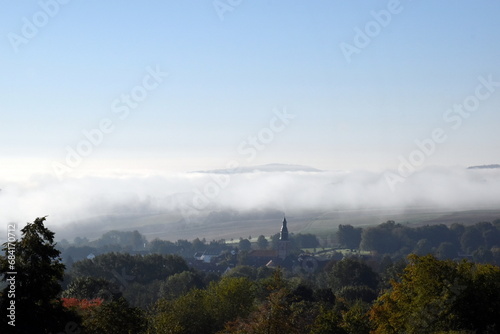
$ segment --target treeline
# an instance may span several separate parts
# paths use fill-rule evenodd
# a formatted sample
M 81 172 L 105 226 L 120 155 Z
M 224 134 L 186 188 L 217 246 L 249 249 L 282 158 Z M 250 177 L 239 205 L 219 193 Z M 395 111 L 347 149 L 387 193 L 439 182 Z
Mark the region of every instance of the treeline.
M 466 226 L 456 223 L 449 226 L 443 225 L 429 225 L 414 228 L 391 221 L 372 227 L 361 228 L 348 225 L 340 225 L 337 234 L 338 241 L 341 247 L 370 251 L 374 254 L 386 254 L 394 258 L 401 258 L 413 253 L 419 255 L 433 254 L 439 259 L 450 259 L 469 258 L 475 262 L 500 264 L 500 219 L 491 222 L 480 222 L 473 225 Z
M 223 239 L 217 240 L 213 240 L 209 242 L 205 239 L 196 238 L 190 241 L 184 239 L 180 239 L 174 242 L 167 240 L 156 239 L 149 241 L 141 234 L 137 231 L 121 231 L 113 230 L 103 234 L 100 238 L 90 241 L 84 237 L 76 237 L 72 243 L 65 239 L 58 242 L 56 246 L 62 253 L 63 262 L 70 268 L 74 262 L 87 258 L 90 254 L 96 255 L 114 252 L 136 254 L 173 254 L 181 256 L 187 259 L 192 259 L 195 253 L 204 251 L 209 248 L 216 248 L 223 252 L 229 252 L 234 249 L 244 251 L 248 251 L 253 248 L 260 249 L 275 249 L 279 240 L 279 233 L 267 237 L 260 235 L 256 238 L 249 237 L 245 238 L 240 238 L 236 243 L 232 240 L 227 242 Z M 291 251 L 298 252 L 302 249 L 319 247 L 319 242 L 316 236 L 311 234 L 296 234 L 290 233 L 290 247 Z
M 75 262 L 70 270 L 64 270 L 59 251 L 55 247 L 54 234 L 44 226 L 44 217 L 23 228 L 21 239 L 15 242 L 16 266 L 15 327 L 8 324 L 9 318 L 2 315 L 0 332 L 5 333 L 123 333 L 150 334 L 173 333 L 220 334 L 265 333 L 304 334 L 434 333 L 497 333 L 500 326 L 500 270 L 498 266 L 467 261 L 440 260 L 432 255 L 411 255 L 405 259 L 395 260 L 388 255 L 357 256 L 334 260 L 314 272 L 279 268 L 255 267 L 240 265 L 222 274 L 211 272 L 200 272 L 190 268 L 181 256 L 173 254 L 134 255 L 125 253 L 110 253 Z M 0 271 L 5 282 L 9 270 L 8 251 L 4 248 L 5 256 L 0 257 Z M 5 313 L 12 299 L 6 286 L 0 296 L 0 309 Z

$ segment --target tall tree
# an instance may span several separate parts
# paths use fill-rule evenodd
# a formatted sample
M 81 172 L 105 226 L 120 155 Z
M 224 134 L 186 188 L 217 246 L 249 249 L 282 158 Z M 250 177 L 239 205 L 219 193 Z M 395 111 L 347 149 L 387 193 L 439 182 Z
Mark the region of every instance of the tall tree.
M 98 307 L 92 308 L 87 312 L 84 313 L 83 318 L 84 333 L 117 334 L 136 334 L 143 333 L 147 328 L 147 322 L 144 313 L 141 309 L 129 306 L 128 302 L 123 298 L 119 298 L 118 300 L 104 303 Z
M 475 264 L 467 262 L 456 263 L 450 260 L 441 261 L 430 255 L 420 257 L 416 255 L 409 255 L 410 262 L 405 269 L 400 282 L 392 281 L 392 289 L 380 297 L 370 311 L 376 334 L 401 333 L 432 333 L 454 331 L 459 331 L 483 333 L 495 333 L 500 326 L 500 268 L 490 265 Z
M 351 249 L 355 249 L 359 248 L 359 245 L 361 241 L 361 237 L 362 229 L 360 228 L 356 228 L 351 225 L 344 225 L 340 224 L 338 228 L 337 234 L 337 238 L 340 245 L 347 248 Z
M 269 245 L 269 243 L 265 236 L 264 235 L 260 235 L 257 240 L 257 242 L 259 249 L 267 249 Z
M 349 286 L 365 286 L 370 289 L 377 290 L 379 277 L 365 262 L 353 257 L 349 257 L 337 262 L 333 267 L 329 273 L 330 286 L 334 292 L 338 292 L 343 288 Z
M 400 239 L 400 235 L 396 235 L 394 232 L 398 229 L 402 228 L 401 224 L 397 224 L 393 221 L 387 221 L 387 222 L 374 227 L 370 227 L 363 229 L 362 234 L 362 238 L 360 246 L 363 250 L 374 251 L 383 254 L 391 253 L 395 252 L 403 246 L 402 240 Z
M 251 242 L 247 239 L 241 239 L 238 244 L 239 248 L 243 251 L 247 251 L 251 250 Z
M 54 333 L 63 331 L 69 322 L 77 320 L 76 315 L 65 309 L 59 297 L 65 267 L 60 258 L 60 251 L 55 248 L 54 233 L 44 226 L 45 217 L 35 219 L 34 223 L 29 223 L 21 230 L 22 238 L 12 243 L 15 251 L 11 256 L 15 254 L 15 267 L 11 267 L 8 260 L 9 246 L 5 243 L 3 249 L 6 255 L 0 258 L 0 272 L 3 282 L 15 276 L 15 298 L 9 298 L 9 291 L 12 291 L 10 283 L 3 291 L 0 306 L 1 310 L 6 310 L 14 300 L 15 310 L 15 327 L 8 324 L 9 318 L 2 316 L 0 332 L 5 333 Z M 18 274 L 12 275 L 5 274 L 14 270 Z

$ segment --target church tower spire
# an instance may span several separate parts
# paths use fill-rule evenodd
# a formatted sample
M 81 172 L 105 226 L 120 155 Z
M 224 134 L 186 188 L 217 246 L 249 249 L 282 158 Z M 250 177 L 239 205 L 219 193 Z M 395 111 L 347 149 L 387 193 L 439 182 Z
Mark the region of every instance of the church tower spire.
M 280 240 L 285 241 L 289 240 L 288 239 L 288 236 L 287 221 L 285 216 L 282 223 L 282 225 L 280 233 Z
M 280 233 L 280 237 L 278 245 L 278 257 L 283 260 L 284 259 L 288 256 L 289 241 L 288 237 L 288 233 L 287 222 L 286 217 L 284 217 Z

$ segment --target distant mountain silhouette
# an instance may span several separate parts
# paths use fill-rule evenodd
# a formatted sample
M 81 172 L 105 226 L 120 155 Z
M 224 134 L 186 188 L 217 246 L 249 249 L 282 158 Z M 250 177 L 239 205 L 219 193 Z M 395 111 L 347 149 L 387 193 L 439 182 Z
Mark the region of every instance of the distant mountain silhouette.
M 243 166 L 233 169 L 220 169 L 201 171 L 195 171 L 191 173 L 195 173 L 222 174 L 239 174 L 243 173 L 264 172 L 321 172 L 323 171 L 312 167 L 300 165 L 286 164 L 281 164 L 275 163 L 271 164 L 252 166 Z
M 471 166 L 466 169 L 495 169 L 500 168 L 500 164 L 489 164 L 491 165 L 487 165 Z

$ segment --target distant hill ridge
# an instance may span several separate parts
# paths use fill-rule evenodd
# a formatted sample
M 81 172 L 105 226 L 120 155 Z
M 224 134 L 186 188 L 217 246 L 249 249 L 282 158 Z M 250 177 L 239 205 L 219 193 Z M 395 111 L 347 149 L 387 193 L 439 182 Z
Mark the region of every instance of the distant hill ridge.
M 471 166 L 466 169 L 495 169 L 500 168 L 500 164 L 492 164 L 488 165 L 485 165 Z
M 322 170 L 307 166 L 299 165 L 273 163 L 275 164 L 271 164 L 252 166 L 244 166 L 233 169 L 220 169 L 201 171 L 195 171 L 191 173 L 224 174 L 238 174 L 242 173 L 263 172 L 322 172 Z

